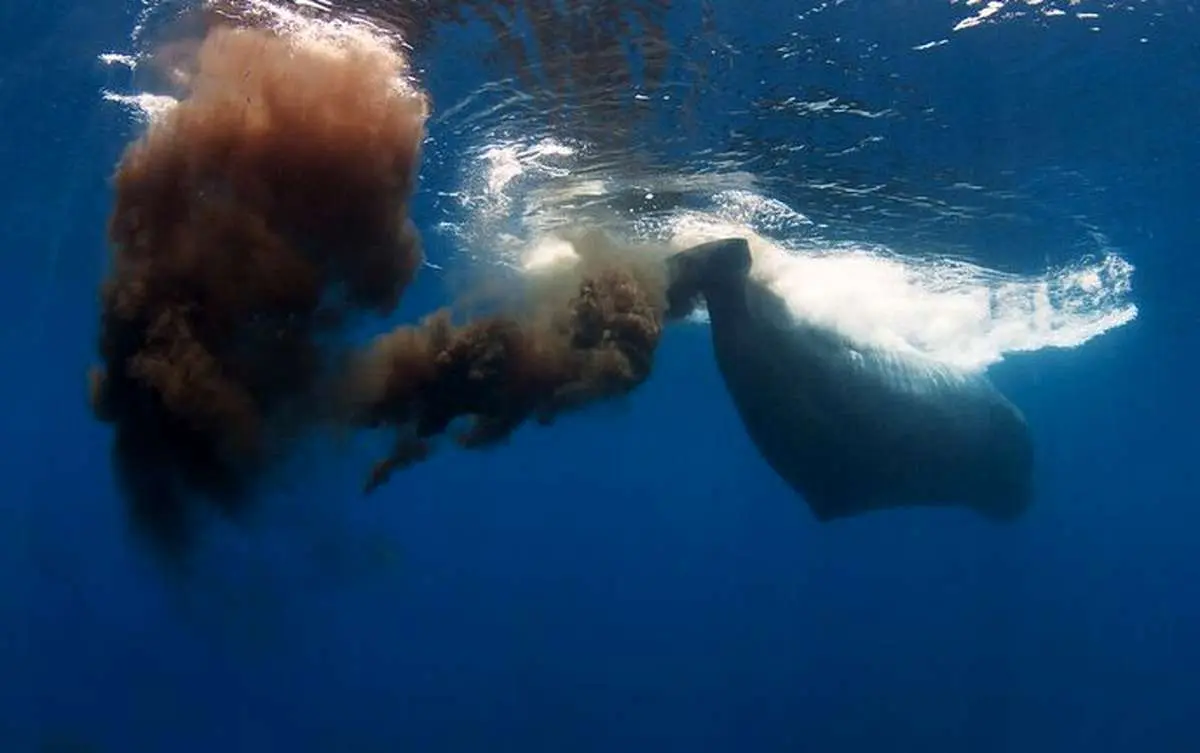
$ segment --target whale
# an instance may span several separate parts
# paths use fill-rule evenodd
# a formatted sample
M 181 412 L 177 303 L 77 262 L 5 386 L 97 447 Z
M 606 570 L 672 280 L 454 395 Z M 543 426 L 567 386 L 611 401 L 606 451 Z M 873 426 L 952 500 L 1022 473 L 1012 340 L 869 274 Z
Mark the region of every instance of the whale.
M 773 471 L 801 497 L 818 521 L 827 522 L 895 508 L 966 508 L 994 522 L 1018 520 L 1033 502 L 1034 445 L 1026 418 L 982 373 L 967 372 L 917 354 L 901 353 L 856 342 L 829 327 L 799 318 L 768 285 L 751 274 L 753 259 L 747 240 L 727 237 L 689 248 L 666 257 L 668 318 L 677 319 L 695 311 L 702 301 L 707 310 L 713 351 L 725 387 L 754 447 Z

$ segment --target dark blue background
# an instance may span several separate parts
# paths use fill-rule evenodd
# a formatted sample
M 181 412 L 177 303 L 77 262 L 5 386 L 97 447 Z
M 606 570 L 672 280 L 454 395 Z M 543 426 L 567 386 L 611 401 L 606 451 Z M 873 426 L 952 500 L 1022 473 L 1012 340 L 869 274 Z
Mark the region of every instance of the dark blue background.
M 496 453 L 441 453 L 366 501 L 356 494 L 365 456 L 325 457 L 289 489 L 272 496 L 249 529 L 219 531 L 192 583 L 170 585 L 128 538 L 107 461 L 108 433 L 85 409 L 84 373 L 95 352 L 95 286 L 103 273 L 109 173 L 132 129 L 118 108 L 98 102 L 99 87 L 120 88 L 124 74 L 95 63 L 95 54 L 122 46 L 136 6 L 47 0 L 0 11 L 0 193 L 5 409 L 0 412 L 0 469 L 6 482 L 0 505 L 0 751 L 20 753 L 73 742 L 106 751 L 747 751 L 1200 751 L 1200 576 L 1195 384 L 1196 300 L 1198 18 L 1188 3 L 1140 4 L 1138 14 L 1110 15 L 1085 42 L 1023 27 L 955 37 L 940 64 L 911 64 L 951 127 L 942 141 L 893 144 L 985 177 L 1049 166 L 1085 172 L 1095 193 L 1039 196 L 1043 204 L 1078 202 L 1134 263 L 1138 320 L 1077 349 L 1014 356 L 992 372 L 1037 428 L 1040 498 L 1028 518 L 1003 528 L 955 512 L 905 511 L 819 526 L 754 454 L 723 391 L 702 329 L 675 329 L 665 339 L 654 378 L 625 405 L 604 406 L 550 430 L 528 428 Z M 945 29 L 950 13 L 941 3 L 892 2 L 910 23 Z M 405 309 L 418 312 L 437 302 L 432 281 Z M 727 13 L 743 36 L 756 34 L 752 15 Z M 973 143 L 985 127 L 1008 152 Z M 1137 45 L 1157 10 L 1152 46 Z M 426 175 L 426 188 L 446 188 L 447 176 Z M 435 239 L 431 258 L 450 258 Z

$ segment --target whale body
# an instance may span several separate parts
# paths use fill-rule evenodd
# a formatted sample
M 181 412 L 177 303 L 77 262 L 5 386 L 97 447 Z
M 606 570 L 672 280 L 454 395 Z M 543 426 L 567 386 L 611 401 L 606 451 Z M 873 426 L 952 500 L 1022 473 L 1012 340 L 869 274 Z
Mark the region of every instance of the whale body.
M 928 359 L 860 345 L 828 328 L 798 319 L 777 294 L 749 274 L 753 258 L 744 239 L 724 239 L 696 246 L 667 258 L 669 316 L 685 316 L 702 298 L 708 311 L 714 352 L 723 380 L 752 442 L 772 469 L 800 494 L 819 521 L 830 521 L 894 507 L 966 507 L 996 522 L 1016 519 L 1030 506 L 1033 494 L 1033 443 L 1025 417 L 982 374 L 966 373 Z

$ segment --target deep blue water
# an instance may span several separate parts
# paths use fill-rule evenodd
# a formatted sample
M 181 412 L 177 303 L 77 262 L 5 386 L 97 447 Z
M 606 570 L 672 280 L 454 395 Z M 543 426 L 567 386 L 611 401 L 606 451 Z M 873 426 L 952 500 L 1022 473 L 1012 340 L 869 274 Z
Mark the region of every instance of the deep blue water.
M 897 125 L 886 159 L 857 168 L 901 173 L 922 190 L 936 190 L 941 168 L 998 191 L 1021 184 L 1037 237 L 1055 237 L 1057 219 L 1085 214 L 1133 264 L 1137 320 L 1075 348 L 1010 356 L 990 373 L 1035 426 L 1039 499 L 1022 521 L 1002 527 L 953 511 L 897 511 L 821 526 L 756 456 L 724 392 L 703 327 L 670 330 L 651 380 L 626 403 L 521 432 L 505 447 L 486 453 L 442 452 L 365 501 L 357 495 L 362 458 L 324 458 L 291 488 L 272 495 L 255 525 L 216 532 L 192 583 L 173 586 L 128 536 L 108 460 L 109 429 L 89 415 L 83 374 L 95 355 L 96 287 L 104 272 L 109 172 L 136 126 L 98 94 L 126 76 L 95 61 L 127 40 L 137 3 L 47 1 L 0 10 L 0 148 L 6 408 L 1 417 L 5 490 L 0 507 L 0 750 L 195 751 L 899 751 L 1192 751 L 1200 749 L 1200 575 L 1195 382 L 1197 335 L 1196 166 L 1200 164 L 1200 18 L 1191 2 L 1099 3 L 1101 31 L 1004 21 L 958 34 L 931 63 L 896 40 L 930 41 L 976 9 L 938 2 L 882 2 L 863 12 L 828 16 L 820 35 L 883 39 L 877 56 L 856 56 L 863 91 L 891 97 L 885 74 L 896 71 L 937 109 L 939 131 Z M 715 16 L 729 42 L 746 53 L 725 78 L 753 87 L 787 64 L 757 50 L 800 12 L 784 2 L 739 5 L 714 0 Z M 1007 227 L 985 220 L 945 238 L 995 267 L 1036 268 Z M 420 59 L 436 101 L 454 101 L 472 87 L 471 66 L 433 48 Z M 706 134 L 754 132 L 738 148 L 797 140 L 783 120 L 753 120 L 729 106 L 730 126 L 707 120 Z M 438 219 L 437 191 L 453 188 L 434 155 L 416 208 L 418 224 Z M 440 303 L 435 274 L 405 305 L 407 315 Z M 429 233 L 429 257 L 449 267 L 456 258 L 447 238 Z M 885 243 L 923 226 L 918 218 L 891 237 L 884 221 L 861 232 Z M 454 153 L 452 125 L 433 123 L 441 155 Z M 777 177 L 796 167 L 780 161 L 763 171 Z

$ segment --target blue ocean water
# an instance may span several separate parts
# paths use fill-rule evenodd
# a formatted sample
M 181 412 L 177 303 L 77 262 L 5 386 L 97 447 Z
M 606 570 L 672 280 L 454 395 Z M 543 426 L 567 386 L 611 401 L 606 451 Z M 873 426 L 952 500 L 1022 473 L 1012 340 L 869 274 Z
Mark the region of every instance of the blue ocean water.
M 983 2 L 663 3 L 661 40 L 676 52 L 658 86 L 596 78 L 573 100 L 519 79 L 488 26 L 440 20 L 413 58 L 435 106 L 415 213 L 431 261 L 396 318 L 406 321 L 445 302 L 455 270 L 515 268 L 557 223 L 620 222 L 679 237 L 735 226 L 790 262 L 779 279 L 803 307 L 859 327 L 838 298 L 813 300 L 806 279 L 835 290 L 851 276 L 865 322 L 942 354 L 970 354 L 1029 418 L 1038 448 L 1037 502 L 1019 522 L 998 526 L 959 511 L 901 510 L 821 525 L 756 455 L 723 388 L 703 323 L 668 330 L 652 378 L 627 400 L 519 432 L 503 447 L 475 454 L 446 448 L 367 499 L 357 493 L 369 455 L 304 449 L 303 465 L 245 526 L 216 526 L 186 584 L 166 577 L 130 534 L 108 459 L 112 431 L 89 414 L 84 374 L 96 357 L 97 286 L 105 273 L 109 178 L 125 144 L 144 128 L 126 105 L 142 84 L 130 69 L 104 56 L 140 53 L 175 9 L 140 3 L 51 1 L 0 11 L 0 109 L 8 406 L 3 415 L 5 494 L 0 510 L 0 751 L 861 751 L 1195 751 L 1200 674 L 1195 417 L 1196 229 L 1200 37 L 1196 7 L 1186 2 Z M 596 92 L 622 88 L 646 104 L 636 118 L 601 109 Z M 985 318 L 951 304 L 945 294 L 992 291 Z M 572 71 L 611 70 L 613 58 L 578 59 Z M 909 281 L 895 282 L 892 254 L 911 261 Z M 976 264 L 957 276 L 943 271 L 950 258 Z M 531 10 L 510 38 L 534 35 Z M 1070 288 L 1067 269 L 1097 281 Z M 810 263 L 832 249 L 832 268 Z

